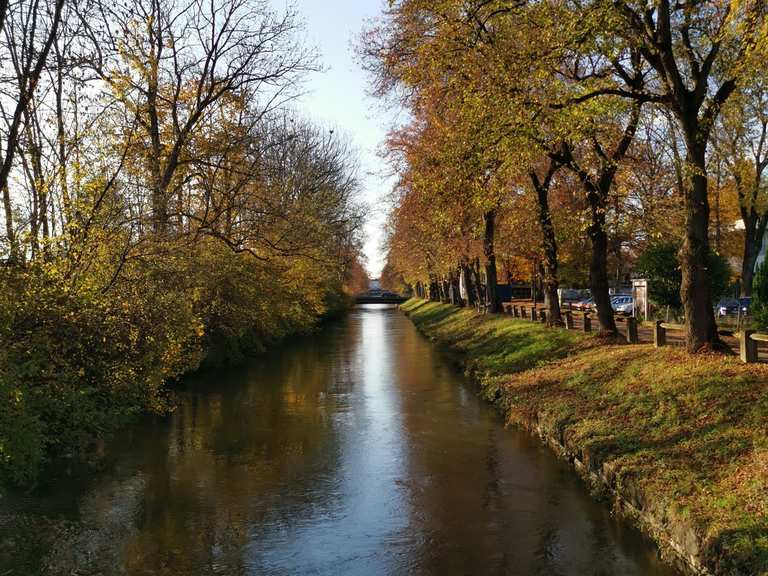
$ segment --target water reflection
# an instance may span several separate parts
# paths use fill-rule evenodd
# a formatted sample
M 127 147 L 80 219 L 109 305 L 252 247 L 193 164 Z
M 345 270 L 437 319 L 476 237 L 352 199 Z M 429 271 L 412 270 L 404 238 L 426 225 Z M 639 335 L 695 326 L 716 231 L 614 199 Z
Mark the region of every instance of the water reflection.
M 481 403 L 448 362 L 394 309 L 371 307 L 357 309 L 345 322 L 290 344 L 242 369 L 203 374 L 191 379 L 179 409 L 170 420 L 135 427 L 116 443 L 112 469 L 94 478 L 75 478 L 13 504 L 33 518 L 52 517 L 66 522 L 52 525 L 33 552 L 20 545 L 0 547 L 0 559 L 11 568 L 0 574 L 316 574 L 672 574 L 658 562 L 653 548 L 633 531 L 621 526 L 600 506 L 593 503 L 571 471 L 524 434 L 504 429 L 493 411 Z

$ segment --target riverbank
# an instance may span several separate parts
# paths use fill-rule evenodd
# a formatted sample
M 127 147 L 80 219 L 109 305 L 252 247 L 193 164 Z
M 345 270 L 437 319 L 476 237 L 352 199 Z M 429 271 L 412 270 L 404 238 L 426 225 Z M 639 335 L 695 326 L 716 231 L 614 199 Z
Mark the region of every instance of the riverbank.
M 742 365 L 738 359 L 716 355 L 692 356 L 674 347 L 657 350 L 650 345 L 607 344 L 596 337 L 546 327 L 501 316 L 483 316 L 445 304 L 411 300 L 401 307 L 422 333 L 460 353 L 468 374 L 480 384 L 484 396 L 497 404 L 507 420 L 536 434 L 571 462 L 592 487 L 610 497 L 615 507 L 655 539 L 665 555 L 682 563 L 690 573 L 768 575 L 768 365 Z

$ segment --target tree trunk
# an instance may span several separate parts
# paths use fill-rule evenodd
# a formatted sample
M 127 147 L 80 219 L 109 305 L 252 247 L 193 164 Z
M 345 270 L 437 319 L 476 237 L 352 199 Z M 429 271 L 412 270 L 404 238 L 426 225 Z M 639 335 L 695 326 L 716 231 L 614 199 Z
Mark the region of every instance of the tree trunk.
M 760 250 L 755 245 L 755 223 L 753 219 L 753 213 L 748 216 L 742 218 L 745 228 L 742 265 L 741 274 L 741 294 L 746 297 L 751 296 L 752 284 L 756 260 Z
M 488 313 L 498 313 L 501 307 L 497 284 L 497 274 L 494 239 L 495 235 L 495 220 L 496 214 L 495 209 L 484 213 L 484 239 L 483 243 L 484 253 L 486 260 L 485 268 L 486 276 L 486 301 Z
M 714 237 L 715 243 L 715 250 L 719 253 L 721 249 L 721 238 L 722 234 L 721 215 L 721 184 L 722 180 L 721 163 L 719 159 L 716 164 L 716 175 L 715 206 L 715 233 Z
M 608 239 L 605 227 L 605 211 L 592 208 L 592 222 L 590 226 L 589 233 L 592 245 L 592 251 L 590 265 L 590 287 L 597 311 L 600 334 L 613 335 L 618 333 L 614 317 L 614 311 L 611 303 L 610 296 L 607 261 L 608 249 Z
M 464 305 L 461 297 L 460 286 L 460 280 L 459 275 L 460 267 L 458 269 L 450 272 L 449 276 L 450 288 L 451 304 L 461 307 Z
M 19 248 L 15 234 L 13 214 L 10 196 L 8 187 L 7 185 L 2 188 L 5 223 L 7 240 L 9 244 L 9 261 L 12 263 L 17 263 L 19 259 Z
M 595 153 L 600 159 L 599 173 L 594 177 L 578 164 L 569 145 L 564 143 L 559 154 L 562 158 L 577 175 L 585 190 L 590 209 L 591 222 L 588 231 L 592 246 L 590 265 L 590 286 L 597 311 L 600 334 L 615 336 L 618 332 L 610 299 L 608 267 L 608 251 L 609 245 L 607 232 L 605 228 L 609 196 L 619 162 L 623 160 L 634 138 L 639 121 L 642 104 L 636 103 L 621 139 L 611 154 L 607 156 L 601 147 L 596 142 L 594 148 Z
M 466 295 L 466 298 L 463 303 L 464 306 L 470 307 L 474 306 L 476 299 L 475 299 L 470 267 L 466 258 L 462 260 L 460 271 L 460 281 L 464 284 L 463 288 Z
M 439 288 L 437 280 L 435 276 L 430 273 L 429 284 L 429 301 L 439 301 Z
M 712 305 L 710 276 L 708 268 L 708 257 L 710 249 L 708 233 L 709 215 L 706 163 L 706 136 L 685 126 L 687 172 L 685 191 L 685 233 L 680 255 L 682 276 L 681 293 L 685 317 L 687 347 L 692 353 L 711 347 L 719 347 L 720 343 Z
M 66 131 L 64 121 L 63 92 L 64 90 L 62 70 L 63 62 L 58 45 L 55 45 L 57 62 L 57 80 L 54 86 L 56 109 L 56 113 L 58 164 L 58 178 L 63 207 L 62 223 L 65 230 L 72 222 L 71 203 L 68 186 L 66 143 Z
M 558 325 L 562 323 L 558 294 L 559 283 L 558 274 L 558 247 L 548 201 L 548 196 L 551 180 L 560 165 L 550 158 L 548 168 L 545 176 L 541 181 L 533 170 L 529 174 L 536 193 L 537 203 L 537 211 L 539 222 L 542 232 L 542 247 L 544 255 L 543 270 L 544 298 L 545 306 L 549 311 L 547 318 L 550 325 Z
M 742 209 L 742 217 L 745 227 L 745 231 L 743 255 L 741 274 L 742 282 L 742 295 L 746 297 L 751 296 L 756 262 L 759 255 L 762 249 L 764 237 L 768 223 L 768 214 L 760 217 L 753 208 L 750 208 L 748 214 L 746 209 Z
M 441 287 L 442 297 L 441 301 L 444 303 L 451 303 L 450 292 L 450 284 L 449 280 L 445 277 L 443 277 L 440 282 Z
M 485 298 L 486 295 L 482 289 L 482 282 L 480 276 L 480 269 L 479 258 L 475 258 L 475 259 L 471 267 L 471 269 L 473 280 L 473 285 L 475 297 L 475 303 L 482 305 L 486 303 Z

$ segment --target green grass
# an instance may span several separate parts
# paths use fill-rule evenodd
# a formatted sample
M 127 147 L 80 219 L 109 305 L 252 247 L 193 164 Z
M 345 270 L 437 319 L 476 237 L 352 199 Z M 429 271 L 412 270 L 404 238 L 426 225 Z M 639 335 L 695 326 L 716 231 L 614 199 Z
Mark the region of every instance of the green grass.
M 484 389 L 495 389 L 509 374 L 532 368 L 556 358 L 563 358 L 579 344 L 593 340 L 580 333 L 549 329 L 545 326 L 494 315 L 478 315 L 474 311 L 459 309 L 451 305 L 412 299 L 401 306 L 417 327 L 431 338 L 449 345 L 452 349 L 461 353 L 469 373 L 480 381 Z
M 670 526 L 685 522 L 706 538 L 709 563 L 721 573 L 768 575 L 768 365 L 742 365 L 738 359 L 713 354 L 693 356 L 678 348 L 655 349 L 650 345 L 612 345 L 593 337 L 500 316 L 483 316 L 447 305 L 411 300 L 402 306 L 422 332 L 462 353 L 470 370 L 489 398 L 498 398 L 509 421 L 528 425 L 534 414 L 547 429 L 560 432 L 568 445 L 576 448 L 592 467 L 611 471 L 618 485 L 631 484 L 649 505 L 663 511 Z

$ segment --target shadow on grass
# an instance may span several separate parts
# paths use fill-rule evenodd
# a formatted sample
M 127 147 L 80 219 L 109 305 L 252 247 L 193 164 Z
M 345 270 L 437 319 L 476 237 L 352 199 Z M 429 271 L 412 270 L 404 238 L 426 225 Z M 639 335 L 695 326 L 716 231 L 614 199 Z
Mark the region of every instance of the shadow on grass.
M 502 316 L 480 315 L 445 304 L 428 303 L 410 307 L 408 311 L 415 324 L 421 329 L 459 351 L 465 353 L 472 370 L 479 373 L 480 377 L 499 377 L 535 367 L 543 363 L 561 358 L 567 355 L 579 338 L 576 334 Z

